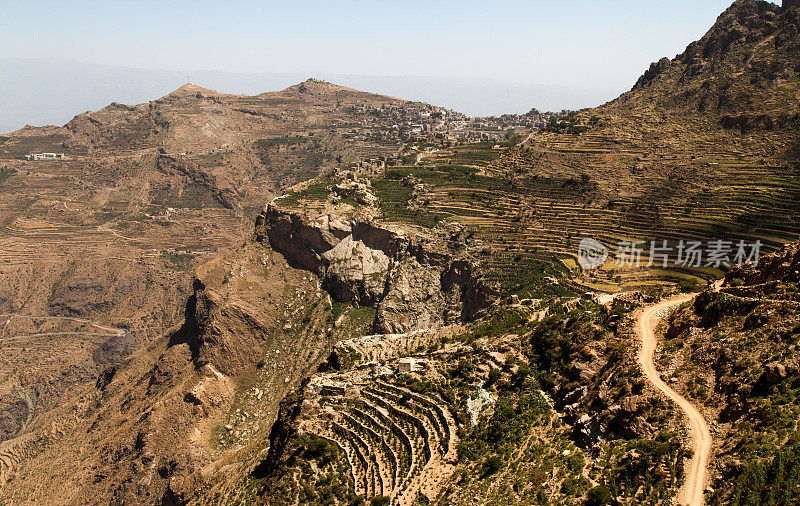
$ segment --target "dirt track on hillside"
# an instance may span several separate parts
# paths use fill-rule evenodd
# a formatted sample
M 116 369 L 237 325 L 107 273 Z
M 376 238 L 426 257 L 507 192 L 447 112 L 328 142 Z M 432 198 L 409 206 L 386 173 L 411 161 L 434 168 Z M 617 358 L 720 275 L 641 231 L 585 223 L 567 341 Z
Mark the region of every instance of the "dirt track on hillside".
M 51 332 L 22 335 L 18 335 L 10 337 L 0 337 L 0 341 L 5 341 L 50 336 L 73 335 L 81 335 L 101 337 L 115 337 L 124 336 L 128 331 L 124 329 L 105 326 L 92 321 L 80 318 L 51 316 L 35 316 L 20 314 L 0 314 L 0 319 L 4 320 L 3 324 L 0 328 L 0 334 L 13 318 L 19 318 L 35 320 L 47 320 L 70 321 L 84 325 L 88 325 L 96 328 L 103 332 L 75 331 Z
M 693 296 L 689 295 L 681 295 L 664 301 L 645 309 L 638 317 L 638 331 L 642 341 L 638 357 L 638 361 L 648 381 L 678 405 L 688 418 L 692 439 L 693 456 L 687 470 L 686 480 L 678 496 L 678 503 L 693 506 L 704 504 L 704 491 L 707 475 L 707 467 L 711 452 L 712 440 L 708 426 L 702 414 L 688 401 L 665 383 L 662 379 L 653 362 L 653 357 L 657 342 L 655 331 L 659 313 L 670 308 L 691 300 Z

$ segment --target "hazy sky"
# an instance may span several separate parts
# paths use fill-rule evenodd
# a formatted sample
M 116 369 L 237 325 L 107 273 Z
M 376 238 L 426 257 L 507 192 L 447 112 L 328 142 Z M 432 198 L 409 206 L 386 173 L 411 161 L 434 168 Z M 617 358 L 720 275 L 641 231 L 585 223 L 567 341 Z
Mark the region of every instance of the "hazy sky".
M 663 56 L 673 57 L 682 51 L 688 43 L 701 37 L 731 1 L 727 0 L 574 0 L 512 0 L 480 1 L 409 0 L 395 2 L 376 0 L 278 1 L 132 0 L 74 1 L 0 0 L 0 57 L 44 57 L 157 69 L 188 70 L 210 69 L 239 72 L 326 72 L 373 75 L 409 75 L 447 77 L 478 77 L 517 82 L 627 89 L 651 62 Z

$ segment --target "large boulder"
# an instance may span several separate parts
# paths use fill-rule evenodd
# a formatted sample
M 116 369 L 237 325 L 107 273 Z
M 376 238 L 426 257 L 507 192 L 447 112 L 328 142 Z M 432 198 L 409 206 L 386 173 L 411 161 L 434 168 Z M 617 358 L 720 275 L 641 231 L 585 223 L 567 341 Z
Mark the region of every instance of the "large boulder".
M 360 304 L 370 306 L 376 304 L 384 295 L 390 264 L 390 259 L 383 251 L 367 247 L 362 241 L 354 240 L 352 236 L 348 236 L 332 249 L 326 252 L 323 256 L 328 265 L 324 277 L 324 286 L 336 299 L 341 300 L 355 301 Z
M 781 363 L 773 362 L 765 365 L 762 375 L 762 380 L 769 384 L 776 384 L 780 382 L 787 377 L 787 371 L 785 366 Z
M 438 327 L 442 324 L 445 306 L 445 294 L 442 289 L 441 280 L 441 270 L 431 266 L 423 266 L 415 258 L 408 258 L 395 264 L 390 274 L 387 294 L 377 307 L 376 330 L 383 333 L 403 333 L 418 329 Z

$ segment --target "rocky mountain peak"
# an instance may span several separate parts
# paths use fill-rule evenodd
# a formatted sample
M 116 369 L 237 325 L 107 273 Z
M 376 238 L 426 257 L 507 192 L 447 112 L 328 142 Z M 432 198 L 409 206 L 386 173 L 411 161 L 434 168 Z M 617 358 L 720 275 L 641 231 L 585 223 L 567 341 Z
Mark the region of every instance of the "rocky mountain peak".
M 703 38 L 688 45 L 685 51 L 673 60 L 664 58 L 652 64 L 634 86 L 634 90 L 647 86 L 657 77 L 664 74 L 671 64 L 683 63 L 688 65 L 701 66 L 723 59 L 732 47 L 738 43 L 753 42 L 773 34 L 777 28 L 776 17 L 779 12 L 778 6 L 772 3 L 761 0 L 737 0 L 725 11 L 719 17 Z M 689 76 L 696 75 L 697 69 L 692 69 Z
M 214 90 L 208 89 L 192 83 L 187 83 L 171 93 L 166 96 L 171 97 L 175 97 L 195 95 L 199 93 L 203 95 L 216 95 L 219 93 Z
M 666 110 L 680 114 L 697 113 L 712 116 L 724 128 L 744 131 L 757 130 L 789 130 L 797 128 L 800 117 L 795 103 L 787 104 L 786 97 L 793 96 L 798 92 L 798 73 L 800 69 L 800 10 L 792 8 L 798 1 L 785 1 L 783 7 L 763 0 L 737 0 L 719 16 L 715 23 L 702 38 L 688 45 L 685 51 L 673 59 L 664 58 L 652 64 L 633 87 L 632 92 L 622 96 L 618 102 L 630 106 L 641 102 L 657 103 Z
M 305 95 L 325 95 L 344 92 L 361 93 L 354 89 L 339 85 L 315 78 L 310 78 L 305 81 L 289 87 L 283 92 L 285 93 Z

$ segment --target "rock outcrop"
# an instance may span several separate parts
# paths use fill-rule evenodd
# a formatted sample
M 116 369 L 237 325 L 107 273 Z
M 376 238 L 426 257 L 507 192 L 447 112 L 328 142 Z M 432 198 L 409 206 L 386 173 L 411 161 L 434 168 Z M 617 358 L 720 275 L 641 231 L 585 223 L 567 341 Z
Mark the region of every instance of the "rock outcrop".
M 780 382 L 787 377 L 787 369 L 782 363 L 772 362 L 764 365 L 764 371 L 761 377 L 766 383 L 773 385 Z
M 740 268 L 731 269 L 726 275 L 725 284 L 730 287 L 736 278 L 742 281 L 745 286 L 758 285 L 779 282 L 787 283 L 791 282 L 796 283 L 800 281 L 800 243 L 796 242 L 786 246 L 780 250 L 761 258 L 756 266 L 746 265 Z
M 211 171 L 201 167 L 187 157 L 177 156 L 162 153 L 158 156 L 157 163 L 157 169 L 161 172 L 167 174 L 178 174 L 186 177 L 193 183 L 206 187 L 211 191 L 215 199 L 224 207 L 228 209 L 233 209 L 238 206 L 237 199 L 237 193 L 234 187 L 228 182 L 212 173 Z
M 260 241 L 268 241 L 272 248 L 282 253 L 290 264 L 312 271 L 323 280 L 323 286 L 334 298 L 376 308 L 375 331 L 382 333 L 402 333 L 420 329 L 433 328 L 461 319 L 470 320 L 490 304 L 497 293 L 485 282 L 470 255 L 468 242 L 461 226 L 454 224 L 441 225 L 429 231 L 425 231 L 361 220 L 346 223 L 338 216 L 328 214 L 310 217 L 280 207 L 274 203 L 267 206 L 256 222 L 256 238 Z
M 369 248 L 363 241 L 355 240 L 351 234 L 342 240 L 336 246 L 324 254 L 323 258 L 329 264 L 325 273 L 324 283 L 328 290 L 339 300 L 354 300 L 365 305 L 372 305 L 378 302 L 383 297 L 390 265 L 390 259 L 382 250 Z
M 367 205 L 374 205 L 378 200 L 372 192 L 369 185 L 369 179 L 365 182 L 357 180 L 351 171 L 349 177 L 334 186 L 332 189 L 333 194 L 338 198 L 343 199 L 351 198 L 360 204 Z

